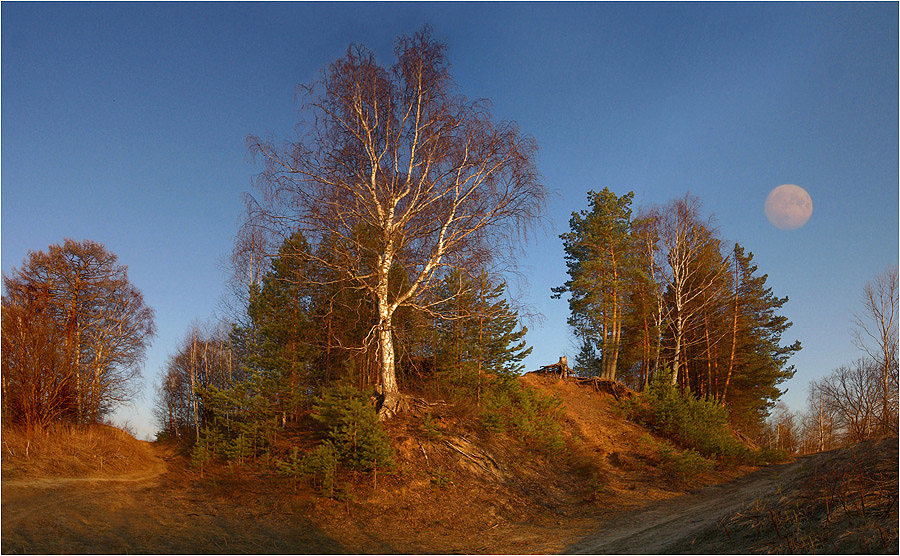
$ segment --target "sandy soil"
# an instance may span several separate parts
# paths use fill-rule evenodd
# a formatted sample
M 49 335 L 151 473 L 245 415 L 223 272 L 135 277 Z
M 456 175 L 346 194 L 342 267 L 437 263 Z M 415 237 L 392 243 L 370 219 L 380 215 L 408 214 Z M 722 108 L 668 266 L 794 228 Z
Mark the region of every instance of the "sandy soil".
M 565 381 L 539 376 L 526 376 L 525 381 L 565 400 L 566 430 L 577 461 L 596 474 L 598 490 L 587 492 L 585 471 L 577 466 L 554 467 L 546 458 L 524 453 L 515 443 L 486 443 L 470 432 L 461 431 L 449 415 L 441 439 L 423 438 L 418 420 L 411 417 L 391 422 L 391 432 L 404 472 L 383 478 L 377 490 L 362 476 L 355 486 L 356 500 L 346 504 L 305 492 L 293 493 L 285 480 L 256 480 L 240 470 L 199 479 L 197 471 L 186 468 L 186 460 L 163 445 L 140 442 L 130 460 L 148 462 L 116 472 L 58 472 L 55 477 L 4 463 L 2 490 L 2 552 L 172 553 L 559 553 L 597 529 L 597 523 L 655 500 L 672 499 L 685 490 L 657 469 L 647 431 L 617 415 L 613 398 Z M 726 473 L 705 478 L 706 484 L 729 479 Z
M 865 443 L 838 450 L 799 457 L 792 463 L 772 466 L 733 481 L 713 486 L 670 500 L 656 502 L 646 507 L 628 512 L 601 523 L 598 531 L 567 547 L 565 552 L 585 554 L 776 553 L 872 553 L 896 554 L 898 549 L 897 499 L 898 439 L 894 437 Z
M 568 547 L 565 552 L 580 554 L 659 554 L 672 553 L 672 547 L 689 543 L 703 531 L 718 524 L 724 516 L 729 516 L 741 510 L 752 501 L 767 497 L 778 491 L 780 486 L 790 483 L 804 463 L 803 458 L 790 464 L 772 466 L 731 482 L 711 486 L 678 498 L 654 502 L 649 506 L 628 512 L 603 523 L 599 531 Z
M 656 502 L 646 508 L 633 510 L 607 521 L 584 519 L 563 520 L 549 514 L 547 519 L 528 523 L 499 520 L 476 534 L 439 526 L 442 538 L 403 530 L 389 543 L 390 534 L 360 531 L 351 519 L 332 531 L 345 541 L 343 545 L 305 517 L 309 508 L 266 507 L 259 498 L 240 505 L 210 495 L 209 485 L 199 488 L 194 475 L 183 471 L 183 462 L 162 447 L 146 444 L 147 450 L 157 450 L 155 464 L 142 471 L 117 476 L 21 479 L 2 482 L 2 549 L 4 553 L 126 553 L 243 553 L 443 552 L 522 553 L 574 552 L 579 553 L 665 553 L 667 548 L 688 539 L 748 502 L 776 491 L 781 482 L 789 481 L 802 462 L 766 469 L 737 480 L 707 488 L 686 496 Z M 574 543 L 591 529 L 600 530 Z M 343 511 L 337 506 L 332 509 L 339 517 Z
M 792 463 L 757 470 L 733 468 L 696 479 L 715 484 L 686 494 L 657 467 L 650 433 L 622 419 L 610 398 L 565 381 L 529 376 L 529 382 L 565 400 L 565 420 L 575 463 L 589 464 L 599 488 L 585 491 L 587 480 L 577 465 L 547 468 L 552 462 L 529 452 L 527 456 L 513 443 L 488 443 L 455 427 L 449 416 L 442 438 L 424 437 L 415 418 L 397 419 L 390 426 L 398 456 L 404 459 L 400 472 L 380 478 L 377 488 L 369 476 L 359 476 L 354 484 L 354 500 L 343 502 L 324 498 L 303 487 L 295 491 L 288 480 L 256 475 L 238 468 L 222 468 L 202 478 L 172 446 L 131 440 L 110 446 L 109 454 L 128 452 L 120 467 L 105 465 L 73 472 L 71 467 L 28 468 L 13 457 L 3 458 L 1 548 L 3 553 L 549 553 L 745 553 L 778 551 L 785 535 L 779 511 L 812 506 L 816 500 L 831 497 L 830 507 L 806 510 L 797 528 L 798 552 L 880 552 L 897 553 L 897 439 L 799 458 Z M 823 519 L 835 531 L 817 537 Z M 5 446 L 8 454 L 21 454 L 22 446 Z M 850 510 L 835 514 L 836 498 Z M 851 495 L 863 492 L 857 512 Z M 848 527 L 858 530 L 848 538 Z M 771 514 L 772 526 L 763 523 Z

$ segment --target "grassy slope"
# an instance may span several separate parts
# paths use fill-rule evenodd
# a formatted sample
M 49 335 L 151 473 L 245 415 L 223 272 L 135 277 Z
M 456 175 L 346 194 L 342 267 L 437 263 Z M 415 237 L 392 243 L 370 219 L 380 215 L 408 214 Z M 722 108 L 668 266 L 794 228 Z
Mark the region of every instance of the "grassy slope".
M 67 514 L 54 515 L 55 529 L 72 531 L 70 540 L 57 537 L 67 551 L 92 551 L 89 546 L 116 552 L 148 549 L 136 539 L 162 535 L 173 552 L 222 552 L 220 531 L 228 531 L 230 546 L 256 552 L 278 551 L 396 552 L 555 552 L 596 527 L 596 519 L 657 499 L 674 497 L 689 487 L 657 468 L 654 440 L 640 427 L 623 419 L 616 411 L 613 397 L 551 377 L 528 375 L 521 380 L 548 394 L 563 398 L 568 451 L 553 456 L 503 436 L 488 434 L 473 417 L 476 409 L 435 405 L 429 409 L 432 427 L 424 427 L 423 413 L 412 411 L 387 423 L 399 465 L 391 475 L 347 477 L 353 486 L 351 499 L 341 501 L 322 498 L 305 485 L 236 467 L 219 467 L 200 479 L 184 457 L 172 459 L 162 480 L 134 493 L 128 531 L 142 531 L 141 535 L 126 533 L 105 541 L 99 535 L 84 539 L 76 532 L 92 530 L 88 522 L 71 523 Z M 3 435 L 3 482 L 31 477 L 124 474 L 147 465 L 147 459 L 172 448 L 137 441 L 114 428 L 60 430 L 44 436 Z M 70 484 L 71 497 L 92 504 L 86 511 L 72 507 L 72 520 L 83 511 L 101 521 L 109 521 L 102 508 L 119 506 L 115 493 L 105 493 L 98 484 L 90 494 L 83 493 L 82 485 Z M 30 531 L 26 518 L 16 521 L 8 542 L 23 538 L 26 546 L 53 551 L 40 531 Z M 298 432 L 283 436 L 283 441 L 309 443 L 311 438 Z M 20 506 L 9 506 L 11 516 L 24 503 L 27 492 L 12 491 Z M 707 481 L 725 480 L 726 474 L 706 476 Z M 293 546 L 294 539 L 304 539 L 306 550 Z
M 649 501 L 672 498 L 699 486 L 726 481 L 751 469 L 746 468 L 712 471 L 688 483 L 660 467 L 658 446 L 662 439 L 622 417 L 612 396 L 559 378 L 531 373 L 521 379 L 527 384 L 548 395 L 558 396 L 563 400 L 564 434 L 568 448 L 564 453 L 550 454 L 505 437 L 488 434 L 466 411 L 439 405 L 430 407 L 432 430 L 426 430 L 423 412 L 412 411 L 386 423 L 400 464 L 395 474 L 379 477 L 377 489 L 369 475 L 354 480 L 355 499 L 349 503 L 315 498 L 309 500 L 309 512 L 318 516 L 317 525 L 352 552 L 372 551 L 373 542 L 401 552 L 550 552 L 563 550 L 572 539 L 595 528 L 598 519 L 644 505 Z
M 113 428 L 62 430 L 42 438 L 5 433 L 3 437 L 3 483 L 28 477 L 125 474 L 147 466 L 149 459 L 166 454 L 168 473 L 139 489 L 119 484 L 129 501 L 97 484 L 89 494 L 79 485 L 67 485 L 66 500 L 84 500 L 89 510 L 71 507 L 71 519 L 61 514 L 53 517 L 58 551 L 47 544 L 45 529 L 31 530 L 31 518 L 4 518 L 4 551 L 13 551 L 19 543 L 30 551 L 42 551 L 263 552 L 421 553 L 425 552 L 514 553 L 561 551 L 589 533 L 597 531 L 604 519 L 655 500 L 670 499 L 698 486 L 721 482 L 750 471 L 749 467 L 714 470 L 688 483 L 660 466 L 658 447 L 662 439 L 621 416 L 613 397 L 586 386 L 548 376 L 529 374 L 521 379 L 532 387 L 562 399 L 568 451 L 552 456 L 505 437 L 489 434 L 472 419 L 473 410 L 439 405 L 430 406 L 429 427 L 422 412 L 411 411 L 386 424 L 400 465 L 392 475 L 350 477 L 353 495 L 341 501 L 319 497 L 305 485 L 236 467 L 220 467 L 201 479 L 183 457 L 172 459 L 168 447 L 140 442 Z M 727 531 L 708 531 L 707 551 L 728 551 L 729 535 L 737 536 L 763 518 L 750 515 L 735 516 Z M 4 493 L 4 512 L 27 511 L 32 490 L 20 489 Z M 110 538 L 97 534 L 95 522 L 108 522 L 107 506 L 128 517 Z M 896 502 L 896 463 L 893 459 L 893 494 Z M 33 495 L 50 496 L 50 488 Z M 896 540 L 896 511 L 893 534 Z
M 42 431 L 26 431 L 4 428 L 2 432 L 2 477 L 4 481 L 34 477 L 75 477 L 91 475 L 112 475 L 133 472 L 149 465 L 153 460 L 153 451 L 148 442 L 138 441 L 126 432 L 114 427 L 103 425 L 85 426 L 81 427 L 61 425 Z
M 869 553 L 898 554 L 898 438 L 892 438 L 863 442 L 853 446 L 798 458 L 796 469 L 786 481 L 787 486 L 753 500 L 747 500 L 744 508 L 721 519 L 717 526 L 709 528 L 692 543 L 677 547 L 675 551 L 689 553 L 712 553 L 732 551 L 732 547 L 741 546 L 748 553 Z

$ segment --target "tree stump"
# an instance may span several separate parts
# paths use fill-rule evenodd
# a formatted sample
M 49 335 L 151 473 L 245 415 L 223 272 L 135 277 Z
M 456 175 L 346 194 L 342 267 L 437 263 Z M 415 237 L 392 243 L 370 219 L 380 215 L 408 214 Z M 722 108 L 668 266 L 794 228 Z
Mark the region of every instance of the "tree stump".
M 559 361 L 557 363 L 541 367 L 537 372 L 546 373 L 551 373 L 559 375 L 562 378 L 567 378 L 573 376 L 574 372 L 567 366 L 567 356 L 564 355 L 560 357 Z

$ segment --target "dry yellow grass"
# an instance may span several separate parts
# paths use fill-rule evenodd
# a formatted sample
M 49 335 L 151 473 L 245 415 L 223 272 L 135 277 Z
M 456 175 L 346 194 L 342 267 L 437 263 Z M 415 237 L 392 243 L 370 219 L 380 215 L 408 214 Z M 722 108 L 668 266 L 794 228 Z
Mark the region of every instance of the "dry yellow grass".
M 2 553 L 552 553 L 565 551 L 744 552 L 789 550 L 797 547 L 880 551 L 896 547 L 897 444 L 858 447 L 852 460 L 845 451 L 806 457 L 785 466 L 772 466 L 732 482 L 725 482 L 752 469 L 720 469 L 703 475 L 703 483 L 724 483 L 685 495 L 686 485 L 672 483 L 658 465 L 648 430 L 622 419 L 611 396 L 571 382 L 531 375 L 523 379 L 543 392 L 561 396 L 565 409 L 565 434 L 572 451 L 556 460 L 504 437 L 485 435 L 467 425 L 467 417 L 442 404 L 432 407 L 434 431 L 424 428 L 422 416 L 406 413 L 387 423 L 399 464 L 395 472 L 379 477 L 348 475 L 341 479 L 353 483 L 352 495 L 343 500 L 324 499 L 305 485 L 250 467 L 223 464 L 208 470 L 202 479 L 176 445 L 142 442 L 112 427 L 64 427 L 39 433 L 3 430 Z M 824 529 L 819 525 L 804 529 L 810 518 L 821 518 L 839 538 L 813 544 L 809 535 Z M 804 516 L 799 535 L 787 539 L 787 517 Z M 751 516 L 752 500 L 768 504 Z M 306 440 L 295 434 L 289 441 L 302 444 Z M 850 467 L 831 465 L 846 460 Z M 814 509 L 825 503 L 825 513 Z
M 146 465 L 152 457 L 146 448 L 147 443 L 139 441 L 123 430 L 105 425 L 90 425 L 80 426 L 59 424 L 43 430 L 24 430 L 4 426 L 0 437 L 2 448 L 2 476 L 4 480 L 41 476 L 46 477 L 66 476 L 71 477 L 99 474 L 116 474 L 127 473 Z

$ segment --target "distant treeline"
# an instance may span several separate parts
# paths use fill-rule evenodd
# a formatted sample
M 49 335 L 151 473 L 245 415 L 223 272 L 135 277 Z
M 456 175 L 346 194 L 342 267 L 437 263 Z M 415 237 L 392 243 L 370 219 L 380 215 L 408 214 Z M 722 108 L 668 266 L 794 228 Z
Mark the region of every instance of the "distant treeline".
M 862 308 L 854 317 L 853 338 L 862 355 L 858 360 L 840 366 L 827 375 L 809 384 L 807 407 L 801 412 L 794 412 L 780 401 L 767 423 L 765 441 L 771 446 L 792 453 L 809 453 L 827 450 L 869 439 L 898 433 L 898 344 L 898 270 L 895 266 L 887 269 L 863 288 Z

